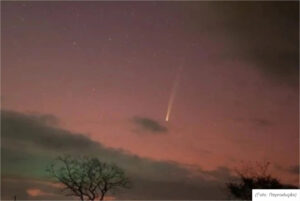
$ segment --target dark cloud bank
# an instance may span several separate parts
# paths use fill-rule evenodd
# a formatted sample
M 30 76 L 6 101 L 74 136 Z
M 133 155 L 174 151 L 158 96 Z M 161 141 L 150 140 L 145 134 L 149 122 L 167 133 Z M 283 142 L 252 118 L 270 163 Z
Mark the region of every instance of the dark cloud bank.
M 45 120 L 44 116 L 28 115 L 10 111 L 2 111 L 2 136 L 1 153 L 2 161 L 1 165 L 2 171 L 1 177 L 2 199 L 11 199 L 13 195 L 17 195 L 19 199 L 70 199 L 61 195 L 58 189 L 52 185 L 49 185 L 50 178 L 45 174 L 45 170 L 50 161 L 59 155 L 64 154 L 87 155 L 99 157 L 102 161 L 113 162 L 125 169 L 132 181 L 133 186 L 130 190 L 121 191 L 116 194 L 117 199 L 135 199 L 146 200 L 161 199 L 165 200 L 178 199 L 226 199 L 226 194 L 224 191 L 224 182 L 231 178 L 230 172 L 227 168 L 221 167 L 213 171 L 205 171 L 200 168 L 195 172 L 179 164 L 172 162 L 161 162 L 139 157 L 121 150 L 111 149 L 80 134 L 71 132 L 52 126 Z M 47 194 L 35 197 L 29 197 L 26 191 L 30 188 L 38 188 L 46 192 Z
M 184 29 L 192 33 L 206 33 L 217 38 L 220 36 L 230 42 L 230 46 L 226 46 L 227 50 L 222 53 L 223 60 L 231 60 L 246 61 L 249 63 L 270 80 L 279 85 L 288 85 L 297 89 L 299 81 L 299 2 L 295 1 L 283 2 L 285 1 L 238 2 L 227 2 L 198 2 L 178 3 L 178 10 L 184 13 L 185 18 Z

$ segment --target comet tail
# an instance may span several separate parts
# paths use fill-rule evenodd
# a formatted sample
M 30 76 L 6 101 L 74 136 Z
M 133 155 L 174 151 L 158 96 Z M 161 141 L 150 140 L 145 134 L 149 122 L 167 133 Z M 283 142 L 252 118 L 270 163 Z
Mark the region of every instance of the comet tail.
M 168 104 L 167 111 L 166 115 L 165 120 L 166 121 L 168 122 L 169 120 L 172 108 L 176 94 L 180 79 L 180 77 L 181 67 L 180 67 L 177 72 L 176 76 L 170 96 Z

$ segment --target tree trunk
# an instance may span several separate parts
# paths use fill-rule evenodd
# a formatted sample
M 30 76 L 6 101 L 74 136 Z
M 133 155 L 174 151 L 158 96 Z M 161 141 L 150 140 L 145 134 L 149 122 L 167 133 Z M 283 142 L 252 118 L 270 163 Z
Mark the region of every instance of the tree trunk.
M 101 196 L 99 200 L 102 201 L 103 201 L 104 197 L 104 193 L 101 193 Z

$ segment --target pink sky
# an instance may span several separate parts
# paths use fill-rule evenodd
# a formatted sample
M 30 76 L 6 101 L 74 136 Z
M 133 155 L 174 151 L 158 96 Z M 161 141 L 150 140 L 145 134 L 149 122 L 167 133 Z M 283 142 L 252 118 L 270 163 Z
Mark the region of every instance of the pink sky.
M 232 22 L 232 16 L 221 18 L 217 8 L 206 5 L 195 8 L 187 4 L 187 10 L 171 7 L 155 5 L 116 6 L 108 3 L 99 6 L 100 13 L 92 5 L 56 6 L 40 5 L 7 5 L 5 8 L 3 28 L 2 108 L 27 113 L 52 114 L 58 118 L 60 127 L 83 134 L 109 147 L 120 148 L 137 155 L 158 160 L 169 160 L 184 164 L 197 165 L 206 170 L 212 170 L 220 166 L 235 167 L 242 162 L 270 160 L 272 164 L 288 167 L 299 163 L 299 147 L 298 88 L 292 87 L 284 81 L 279 82 L 271 75 L 265 74 L 257 61 L 240 56 L 249 53 L 240 46 L 248 43 L 239 43 L 236 34 L 244 32 L 234 29 L 235 21 Z M 142 130 L 133 120 L 135 116 L 151 119 L 168 128 L 166 133 L 153 133 Z M 183 67 L 181 78 L 169 122 L 164 121 L 171 89 L 179 66 Z M 282 180 L 295 181 L 295 177 L 288 174 Z M 258 40 L 255 45 L 258 49 L 267 46 Z M 198 21 L 192 15 L 200 12 Z M 196 25 L 202 27 L 193 29 Z

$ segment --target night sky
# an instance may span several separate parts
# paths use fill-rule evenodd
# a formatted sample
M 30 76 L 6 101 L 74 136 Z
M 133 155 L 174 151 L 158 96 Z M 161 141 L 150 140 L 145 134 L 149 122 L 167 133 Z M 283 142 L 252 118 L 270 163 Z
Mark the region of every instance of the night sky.
M 225 199 L 224 183 L 234 178 L 234 169 L 243 165 L 269 160 L 272 165 L 270 171 L 284 183 L 299 185 L 299 58 L 299 2 L 293 2 L 97 2 L 1 2 L 1 60 L 2 146 L 2 199 L 11 199 L 15 194 L 20 199 L 70 199 L 57 193 L 59 186 L 50 182 L 44 170 L 48 163 L 57 156 L 64 153 L 94 155 L 106 161 L 112 161 L 124 168 L 131 177 L 135 186 L 131 189 L 112 195 L 112 199 Z M 170 109 L 168 122 L 165 116 Z

